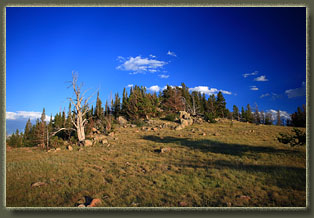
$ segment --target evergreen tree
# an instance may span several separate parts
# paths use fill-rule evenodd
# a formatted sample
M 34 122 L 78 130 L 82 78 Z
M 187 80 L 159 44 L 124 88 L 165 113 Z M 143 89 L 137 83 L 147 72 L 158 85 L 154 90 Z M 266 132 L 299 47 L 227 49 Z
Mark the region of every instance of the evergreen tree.
M 241 121 L 243 122 L 247 122 L 247 115 L 242 105 L 241 112 Z
M 176 113 L 179 111 L 183 111 L 184 109 L 184 104 L 181 93 L 177 88 L 173 88 L 167 85 L 167 88 L 163 90 L 162 99 L 162 105 L 164 110 L 169 112 L 172 113 Z
M 258 108 L 257 103 L 256 105 L 254 115 L 254 120 L 256 124 L 260 124 L 261 122 L 260 114 Z
M 217 95 L 216 102 L 216 106 L 217 116 L 222 118 L 226 117 L 227 113 L 226 108 L 226 102 L 224 97 L 223 96 L 221 91 L 219 91 Z
M 248 122 L 252 123 L 254 119 L 250 105 L 248 103 L 247 107 L 246 114 L 247 123 Z
M 233 119 L 240 121 L 239 120 L 239 110 L 237 106 L 235 105 L 233 105 L 233 112 L 232 116 L 233 114 Z
M 104 110 L 102 106 L 102 103 L 99 97 L 99 90 L 97 93 L 97 97 L 96 104 L 95 113 L 94 115 L 96 119 L 103 121 L 104 119 Z
M 190 112 L 191 114 L 192 102 L 191 95 L 190 95 L 188 87 L 184 84 L 186 83 L 181 83 L 181 94 L 184 100 L 184 105 L 185 111 Z
M 118 116 L 120 116 L 121 112 L 121 105 L 120 98 L 117 92 L 115 95 L 115 99 L 113 107 L 113 114 L 116 119 Z
M 267 114 L 266 112 L 265 119 L 265 125 L 272 125 L 273 121 L 272 119 L 272 115 L 269 111 Z
M 216 112 L 216 99 L 214 94 L 212 94 L 208 99 L 208 115 L 213 119 L 217 117 Z
M 306 110 L 305 105 L 302 106 L 303 110 L 303 112 L 300 107 L 297 108 L 297 112 L 296 112 L 292 114 L 291 115 L 291 125 L 295 127 L 306 127 Z

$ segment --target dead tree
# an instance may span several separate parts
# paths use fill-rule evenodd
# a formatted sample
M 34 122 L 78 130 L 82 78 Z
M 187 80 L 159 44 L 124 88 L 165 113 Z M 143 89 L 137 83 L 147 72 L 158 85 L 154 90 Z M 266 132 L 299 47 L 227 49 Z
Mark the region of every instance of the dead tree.
M 71 120 L 76 129 L 77 134 L 79 143 L 80 145 L 84 145 L 85 143 L 85 130 L 84 128 L 87 123 L 87 119 L 84 119 L 84 115 L 88 112 L 89 108 L 88 106 L 88 102 L 92 95 L 87 98 L 84 97 L 84 96 L 88 90 L 87 90 L 82 93 L 82 84 L 78 86 L 78 77 L 77 73 L 72 73 L 72 79 L 70 87 L 72 87 L 75 95 L 74 99 L 72 98 L 68 98 L 74 106 L 74 112 L 73 110 L 74 116 L 74 121 L 71 115 Z

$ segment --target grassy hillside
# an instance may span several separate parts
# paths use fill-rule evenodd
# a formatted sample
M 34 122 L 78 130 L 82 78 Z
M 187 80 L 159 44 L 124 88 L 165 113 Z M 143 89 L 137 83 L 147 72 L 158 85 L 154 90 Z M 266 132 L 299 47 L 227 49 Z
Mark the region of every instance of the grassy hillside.
M 279 143 L 276 138 L 279 132 L 290 133 L 290 127 L 256 125 L 236 122 L 231 126 L 230 121 L 213 124 L 205 123 L 192 125 L 178 132 L 169 127 L 159 128 L 160 124 L 166 121 L 156 120 L 150 127 L 158 127 L 154 130 L 144 130 L 139 127 L 115 128 L 115 137 L 108 137 L 109 145 L 98 145 L 91 147 L 87 147 L 81 152 L 77 146 L 72 152 L 62 147 L 61 151 L 51 152 L 45 152 L 36 148 L 19 148 L 7 150 L 6 161 L 6 201 L 8 207 L 74 207 L 90 198 L 98 198 L 102 201 L 99 206 L 110 207 L 167 207 L 188 206 L 197 207 L 201 206 L 210 207 L 264 206 L 269 207 L 306 206 L 306 147 L 291 147 Z M 35 182 L 43 182 L 43 186 L 31 187 Z M 167 148 L 166 152 L 161 152 L 161 148 Z

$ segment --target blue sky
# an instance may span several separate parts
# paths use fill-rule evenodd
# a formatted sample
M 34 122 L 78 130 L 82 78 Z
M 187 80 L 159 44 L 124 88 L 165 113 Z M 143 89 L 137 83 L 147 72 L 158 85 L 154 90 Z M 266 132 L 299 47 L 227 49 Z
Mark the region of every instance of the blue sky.
M 66 82 L 71 80 L 72 71 L 79 72 L 79 81 L 83 82 L 86 89 L 91 88 L 90 95 L 98 88 L 103 102 L 116 92 L 122 95 L 123 88 L 132 85 L 146 86 L 149 91 L 159 91 L 167 84 L 179 87 L 182 81 L 192 90 L 197 90 L 209 94 L 223 92 L 230 110 L 234 104 L 240 108 L 249 104 L 254 107 L 256 103 L 261 111 L 280 110 L 289 114 L 294 112 L 298 106 L 305 104 L 306 60 L 306 21 L 305 8 L 266 8 L 124 8 L 20 8 L 8 7 L 6 12 L 6 100 L 7 122 L 13 127 L 15 123 L 24 121 L 28 117 L 34 118 L 38 117 L 44 106 L 48 115 L 57 113 L 68 107 L 67 97 L 72 97 L 72 91 Z M 90 102 L 95 105 L 95 98 Z

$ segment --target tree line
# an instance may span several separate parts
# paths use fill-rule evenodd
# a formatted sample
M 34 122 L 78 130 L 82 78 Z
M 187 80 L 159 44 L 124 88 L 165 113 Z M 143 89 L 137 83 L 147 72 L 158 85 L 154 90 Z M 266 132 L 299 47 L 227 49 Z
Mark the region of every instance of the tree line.
M 242 122 L 246 122 L 258 124 L 273 125 L 274 121 L 270 112 L 259 111 L 257 104 L 253 110 L 249 103 L 245 108 L 241 106 L 241 112 L 236 105 L 233 105 L 233 112 L 226 108 L 227 104 L 222 92 L 218 92 L 216 96 L 213 94 L 206 98 L 205 94 L 200 92 L 194 91 L 190 92 L 188 87 L 183 83 L 179 86 L 174 87 L 167 85 L 166 88 L 158 93 L 151 93 L 147 92 L 146 87 L 140 86 L 131 87 L 128 94 L 124 87 L 121 99 L 118 93 L 105 102 L 104 107 L 97 91 L 96 107 L 88 105 L 88 98 L 84 98 L 81 87 L 77 85 L 77 78 L 73 77 L 72 85 L 76 98 L 68 98 L 70 102 L 67 112 L 63 111 L 56 114 L 52 120 L 52 114 L 48 123 L 46 121 L 45 107 L 39 120 L 38 118 L 34 125 L 28 119 L 23 134 L 17 130 L 7 140 L 8 145 L 13 147 L 32 146 L 40 146 L 43 148 L 56 147 L 60 142 L 67 141 L 84 143 L 85 135 L 88 135 L 95 129 L 103 133 L 107 133 L 111 131 L 114 124 L 118 122 L 118 117 L 122 116 L 132 123 L 139 125 L 143 124 L 145 120 L 152 118 L 162 118 L 174 121 L 177 117 L 179 111 L 185 111 L 196 117 L 201 117 L 205 120 L 212 123 L 216 122 L 216 118 L 225 118 Z M 286 125 L 298 127 L 305 127 L 306 120 L 305 107 L 303 104 L 302 110 L 299 106 L 296 112 L 291 115 L 291 119 L 286 121 Z M 276 125 L 284 125 L 278 109 Z

